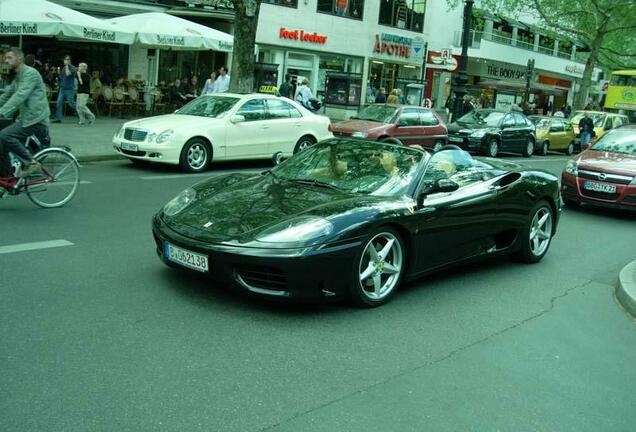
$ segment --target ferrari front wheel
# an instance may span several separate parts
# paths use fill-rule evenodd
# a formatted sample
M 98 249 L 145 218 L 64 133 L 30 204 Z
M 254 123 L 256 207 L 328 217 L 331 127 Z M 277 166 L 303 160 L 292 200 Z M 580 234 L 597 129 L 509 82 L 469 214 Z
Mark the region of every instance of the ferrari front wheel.
M 354 262 L 353 281 L 350 296 L 352 303 L 360 307 L 375 307 L 386 303 L 392 296 L 401 281 L 405 266 L 405 250 L 403 242 L 399 234 L 389 227 L 376 230 L 372 233 Z

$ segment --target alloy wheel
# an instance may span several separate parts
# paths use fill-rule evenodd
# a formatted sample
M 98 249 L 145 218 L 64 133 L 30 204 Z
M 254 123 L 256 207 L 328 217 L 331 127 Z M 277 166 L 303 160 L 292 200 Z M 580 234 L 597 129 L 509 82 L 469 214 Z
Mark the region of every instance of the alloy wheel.
M 435 152 L 436 152 L 440 151 L 443 146 L 443 144 L 438 141 L 434 143 L 433 150 Z
M 496 140 L 492 140 L 489 145 L 489 149 L 488 154 L 489 157 L 496 157 L 498 152 L 498 144 Z
M 552 215 L 550 209 L 546 207 L 540 207 L 536 212 L 531 223 L 529 236 L 530 242 L 530 249 L 533 255 L 539 257 L 545 253 L 551 241 L 552 227 Z
M 528 139 L 526 146 L 526 155 L 531 157 L 534 152 L 534 144 L 532 140 Z
M 188 150 L 187 155 L 187 159 L 188 163 L 191 168 L 196 170 L 200 169 L 206 165 L 207 161 L 207 150 L 203 144 L 197 143 L 191 146 Z
M 382 300 L 389 296 L 398 285 L 403 268 L 404 256 L 401 243 L 396 236 L 389 232 L 380 232 L 371 239 L 367 244 L 361 257 L 358 271 L 361 293 L 371 301 L 377 301 Z

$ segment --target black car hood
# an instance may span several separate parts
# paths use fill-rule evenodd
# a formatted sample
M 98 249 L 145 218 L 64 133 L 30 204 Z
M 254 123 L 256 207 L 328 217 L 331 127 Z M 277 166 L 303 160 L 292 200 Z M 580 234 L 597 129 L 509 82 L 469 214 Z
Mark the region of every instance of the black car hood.
M 470 123 L 456 122 L 452 122 L 448 127 L 448 134 L 459 134 L 463 130 L 468 130 L 473 131 L 483 129 L 493 129 L 493 127 L 485 124 Z
M 255 240 L 262 231 L 274 225 L 302 216 L 308 215 L 327 218 L 343 213 L 360 212 L 365 208 L 374 208 L 383 205 L 381 197 L 349 194 L 332 189 L 296 183 L 276 178 L 269 174 L 252 176 L 239 174 L 213 178 L 195 186 L 197 196 L 194 202 L 174 217 L 163 217 L 169 227 L 182 235 L 195 239 L 208 242 L 232 242 L 247 243 Z

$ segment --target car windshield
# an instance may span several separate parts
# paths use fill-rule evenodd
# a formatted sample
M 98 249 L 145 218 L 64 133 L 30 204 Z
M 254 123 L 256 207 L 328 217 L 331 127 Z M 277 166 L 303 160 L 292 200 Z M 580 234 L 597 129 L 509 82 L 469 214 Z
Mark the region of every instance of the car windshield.
M 239 100 L 239 98 L 223 96 L 206 96 L 195 99 L 178 110 L 175 114 L 196 116 L 212 118 L 219 118 L 226 114 Z
M 506 113 L 501 112 L 484 110 L 474 110 L 469 113 L 465 115 L 458 119 L 458 123 L 462 124 L 482 124 L 491 127 L 497 127 Z
M 591 148 L 596 151 L 636 155 L 636 130 L 632 129 L 617 129 L 609 132 L 599 139 Z
M 345 192 L 383 196 L 396 196 L 403 195 L 413 183 L 420 164 L 430 157 L 428 153 L 407 147 L 371 142 L 361 142 L 356 140 L 332 139 L 320 143 L 301 152 L 272 170 L 273 176 L 284 180 L 301 182 L 318 186 L 325 186 Z
M 534 125 L 535 125 L 536 129 L 548 129 L 550 125 L 550 123 L 549 119 L 542 118 L 538 117 L 529 117 L 529 118 Z
M 589 113 L 594 123 L 595 128 L 603 126 L 603 122 L 605 117 L 605 114 L 601 113 Z M 570 120 L 573 124 L 578 126 L 578 124 L 585 114 L 585 112 L 577 112 Z
M 398 108 L 392 106 L 384 105 L 370 105 L 362 110 L 355 116 L 350 118 L 355 119 L 373 121 L 383 123 L 392 123 L 397 115 L 398 111 Z

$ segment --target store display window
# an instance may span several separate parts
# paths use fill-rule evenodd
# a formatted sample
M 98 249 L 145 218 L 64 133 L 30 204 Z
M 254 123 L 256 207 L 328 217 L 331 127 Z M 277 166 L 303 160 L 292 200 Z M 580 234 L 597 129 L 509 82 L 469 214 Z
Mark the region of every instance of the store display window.
M 362 75 L 358 74 L 342 72 L 327 72 L 326 77 L 324 103 L 328 105 L 353 106 L 360 106 L 361 93 Z

